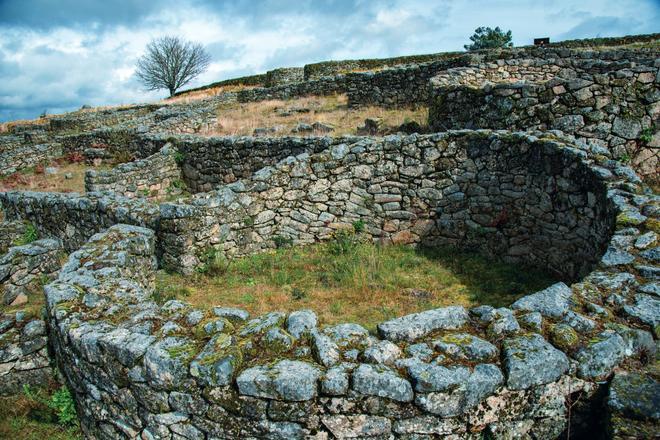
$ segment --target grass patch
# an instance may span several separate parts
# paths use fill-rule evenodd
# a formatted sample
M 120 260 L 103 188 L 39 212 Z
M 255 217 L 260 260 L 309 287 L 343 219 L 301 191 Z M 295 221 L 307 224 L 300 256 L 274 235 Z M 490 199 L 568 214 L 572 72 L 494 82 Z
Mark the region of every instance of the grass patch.
M 455 305 L 472 306 L 480 304 L 489 304 L 497 307 L 509 305 L 521 296 L 543 288 L 554 282 L 552 277 L 538 270 L 498 262 L 477 254 L 450 249 L 418 249 L 396 245 L 382 246 L 360 241 L 347 232 L 326 243 L 280 249 L 233 260 L 223 265 L 223 271 L 202 272 L 190 277 L 160 272 L 157 278 L 158 287 L 173 292 L 185 290 L 184 300 L 200 307 L 223 306 L 241 307 L 256 315 L 276 310 L 290 311 L 305 308 L 313 308 L 323 323 L 357 322 L 371 329 L 383 320 L 436 307 Z
M 428 107 L 390 109 L 375 107 L 365 107 L 354 109 L 348 108 L 346 95 L 330 95 L 299 98 L 285 101 L 281 100 L 273 100 L 250 103 L 234 103 L 221 106 L 218 111 L 218 124 L 215 130 L 208 134 L 219 135 L 242 135 L 251 136 L 255 128 L 264 128 L 282 126 L 281 130 L 268 136 L 292 136 L 291 130 L 299 123 L 312 124 L 318 122 L 334 125 L 335 130 L 329 133 L 330 136 L 355 135 L 358 127 L 363 125 L 366 118 L 382 118 L 384 128 L 395 128 L 406 122 L 416 122 L 423 126 L 427 125 L 428 115 Z M 313 135 L 325 134 L 311 132 L 301 135 Z
M 32 223 L 28 223 L 26 228 L 22 235 L 12 244 L 18 246 L 26 245 L 35 241 L 39 238 L 38 230 L 36 228 Z
M 58 167 L 58 173 L 50 175 L 43 172 L 44 166 L 24 170 L 0 179 L 0 191 L 20 190 L 31 191 L 60 192 L 73 192 L 84 193 L 85 189 L 84 180 L 85 172 L 90 167 L 82 163 L 67 163 L 64 159 L 48 165 Z M 65 177 L 69 174 L 69 178 Z
M 68 390 L 63 387 L 58 388 L 52 386 L 46 389 L 27 388 L 23 394 L 9 397 L 0 397 L 0 438 L 7 439 L 38 440 L 82 440 L 83 436 L 78 424 L 72 399 Z

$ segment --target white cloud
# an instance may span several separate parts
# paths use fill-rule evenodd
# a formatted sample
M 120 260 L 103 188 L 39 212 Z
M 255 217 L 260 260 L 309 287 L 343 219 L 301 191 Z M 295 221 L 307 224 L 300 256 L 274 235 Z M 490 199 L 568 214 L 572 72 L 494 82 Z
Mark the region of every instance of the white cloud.
M 99 7 L 88 8 L 96 12 L 87 19 L 79 13 L 70 21 L 67 14 L 51 11 L 54 18 L 28 27 L 29 20 L 16 18 L 14 22 L 0 18 L 0 120 L 38 115 L 42 110 L 73 109 L 85 104 L 104 105 L 155 100 L 165 93 L 143 91 L 133 75 L 135 63 L 151 38 L 173 33 L 206 44 L 214 59 L 207 72 L 190 85 L 200 85 L 234 76 L 262 72 L 271 68 L 297 65 L 329 59 L 377 57 L 456 50 L 461 50 L 475 28 L 482 25 L 495 26 L 513 30 L 515 45 L 529 44 L 534 37 L 548 36 L 552 39 L 639 33 L 659 31 L 660 5 L 654 0 L 584 0 L 579 3 L 569 1 L 457 0 L 395 0 L 259 1 L 205 4 L 199 0 L 155 0 L 149 7 L 136 3 L 127 3 L 132 9 L 110 18 L 107 6 L 84 0 Z M 30 10 L 31 1 L 12 0 L 12 18 L 22 11 L 49 16 L 45 10 Z

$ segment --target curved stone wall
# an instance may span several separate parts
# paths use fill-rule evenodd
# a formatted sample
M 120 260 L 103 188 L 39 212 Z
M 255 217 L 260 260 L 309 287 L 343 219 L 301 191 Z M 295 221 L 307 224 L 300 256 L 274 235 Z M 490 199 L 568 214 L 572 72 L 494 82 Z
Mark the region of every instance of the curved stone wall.
M 462 227 L 437 221 L 443 214 L 464 212 L 459 218 L 467 223 L 487 214 L 494 230 L 472 236 L 465 242 L 490 247 L 503 240 L 513 249 L 511 232 L 527 227 L 550 243 L 524 256 L 552 266 L 553 261 L 542 256 L 570 243 L 554 242 L 558 237 L 580 240 L 581 249 L 564 250 L 564 259 L 573 263 L 574 254 L 598 264 L 597 270 L 570 287 L 562 282 L 520 299 L 509 308 L 482 306 L 469 310 L 456 306 L 431 310 L 380 323 L 377 338 L 355 323 L 323 327 L 312 311 L 275 312 L 251 319 L 246 311 L 219 307 L 200 311 L 176 300 L 159 306 L 151 300 L 157 246 L 167 248 L 167 238 L 143 227 L 116 225 L 95 236 L 70 256 L 57 281 L 45 287 L 51 339 L 59 366 L 75 396 L 84 431 L 91 438 L 321 438 L 471 436 L 557 438 L 565 428 L 568 416 L 566 401 L 579 399 L 588 404 L 571 408 L 575 418 L 597 397 L 598 381 L 606 379 L 618 364 L 654 354 L 660 315 L 657 286 L 657 226 L 660 215 L 658 197 L 639 195 L 639 180 L 624 167 L 613 161 L 595 162 L 588 147 L 507 132 L 463 131 L 424 136 L 395 137 L 379 140 L 357 137 L 319 153 L 290 158 L 212 193 L 198 195 L 192 204 L 164 207 L 160 212 L 215 209 L 213 217 L 232 228 L 236 223 L 254 233 L 299 231 L 301 243 L 335 229 L 331 222 L 303 220 L 312 205 L 326 205 L 340 225 L 368 215 L 368 233 L 392 238 L 401 231 L 414 231 L 418 219 L 434 218 L 435 226 L 418 236 L 439 244 Z M 377 230 L 378 221 L 399 221 L 400 231 Z M 509 204 L 514 215 L 501 216 L 496 208 Z M 543 194 L 550 196 L 548 210 L 532 211 L 544 207 Z M 189 230 L 181 224 L 175 234 Z M 254 219 L 245 223 L 243 213 Z M 412 212 L 413 216 L 389 213 Z
M 568 281 L 586 273 L 597 259 L 613 227 L 612 207 L 605 201 L 606 191 L 598 175 L 580 160 L 587 154 L 556 139 L 541 139 L 520 133 L 459 131 L 419 136 L 394 136 L 383 138 L 346 137 L 335 140 L 326 151 L 289 157 L 270 167 L 263 168 L 250 177 L 219 188 L 215 191 L 196 195 L 186 204 L 164 205 L 160 226 L 168 230 L 191 231 L 186 261 L 193 261 L 211 246 L 221 249 L 228 256 L 242 255 L 273 247 L 277 237 L 286 237 L 298 245 L 326 238 L 338 229 L 349 227 L 356 221 L 363 222 L 369 235 L 376 241 L 477 247 L 510 261 L 524 261 L 552 270 Z
M 501 60 L 448 70 L 433 78 L 431 83 L 434 88 L 429 115 L 429 124 L 434 131 L 460 128 L 476 128 L 540 130 L 556 129 L 594 143 L 612 152 L 615 157 L 630 157 L 638 171 L 658 180 L 659 159 L 657 146 L 660 123 L 660 73 L 657 52 L 642 52 L 633 54 L 621 53 L 614 60 L 602 55 L 597 63 L 591 58 L 536 58 Z

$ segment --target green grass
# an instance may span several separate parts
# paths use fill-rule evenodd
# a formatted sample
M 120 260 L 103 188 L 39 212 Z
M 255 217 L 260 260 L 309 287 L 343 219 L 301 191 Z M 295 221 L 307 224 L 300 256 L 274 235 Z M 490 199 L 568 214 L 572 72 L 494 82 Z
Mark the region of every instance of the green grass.
M 157 277 L 158 291 L 167 290 L 168 298 L 177 297 L 201 307 L 208 307 L 217 305 L 242 307 L 254 314 L 260 314 L 275 310 L 288 311 L 305 308 L 312 308 L 324 323 L 357 322 L 373 329 L 377 323 L 390 318 L 431 308 L 452 305 L 474 306 L 480 304 L 489 304 L 497 307 L 509 305 L 519 297 L 545 287 L 554 282 L 552 277 L 538 270 L 499 262 L 477 254 L 450 249 L 416 249 L 399 245 L 382 246 L 361 242 L 348 233 L 326 243 L 290 248 L 283 248 L 230 261 L 218 258 L 216 263 L 209 260 L 201 272 L 191 277 L 162 273 Z M 429 292 L 425 295 L 411 295 L 407 289 L 419 289 Z M 175 292 L 186 292 L 181 297 Z

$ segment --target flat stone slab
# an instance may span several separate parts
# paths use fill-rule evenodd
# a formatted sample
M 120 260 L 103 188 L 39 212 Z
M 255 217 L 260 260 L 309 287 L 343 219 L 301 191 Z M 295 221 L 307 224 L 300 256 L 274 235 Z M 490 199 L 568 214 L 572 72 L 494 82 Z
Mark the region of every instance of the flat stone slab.
M 533 312 L 538 312 L 545 316 L 558 318 L 564 315 L 569 309 L 572 292 L 570 288 L 563 282 L 559 282 L 545 289 L 530 295 L 521 298 L 512 304 L 511 308 L 517 310 L 523 310 Z
M 461 306 L 452 306 L 448 307 L 435 309 L 408 315 L 385 322 L 378 325 L 378 331 L 381 337 L 395 342 L 399 342 L 403 341 L 412 342 L 437 330 L 452 330 L 460 328 L 468 322 L 469 316 L 467 310 Z
M 539 334 L 531 334 L 505 340 L 503 344 L 503 359 L 504 367 L 507 377 L 507 387 L 514 390 L 526 389 L 536 385 L 546 384 L 557 380 L 568 371 L 569 365 L 568 359 L 564 353 L 556 349 Z
M 353 374 L 353 389 L 363 394 L 389 398 L 393 400 L 404 402 L 409 402 L 413 400 L 413 392 L 412 387 L 409 381 L 401 377 L 394 371 L 386 367 L 361 364 Z
M 289 401 L 307 401 L 317 396 L 317 383 L 321 373 L 318 368 L 308 363 L 299 361 L 282 360 L 273 366 L 259 366 L 246 369 L 238 376 L 236 380 L 240 394 L 250 396 Z
M 643 294 L 637 294 L 635 297 L 635 303 L 631 305 L 625 305 L 623 308 L 625 313 L 630 316 L 636 318 L 642 322 L 651 326 L 654 327 L 660 323 L 660 300 L 649 295 Z
M 347 438 L 365 438 L 369 437 L 386 438 L 381 436 L 386 436 L 391 433 L 391 422 L 388 418 L 379 416 L 357 415 L 334 415 L 322 417 L 322 424 L 338 439 Z
M 575 359 L 579 362 L 578 369 L 578 376 L 585 379 L 603 379 L 625 358 L 626 344 L 623 338 L 613 331 L 605 331 L 598 335 L 595 341 L 590 342 L 587 346 L 578 352 Z
M 497 347 L 485 340 L 467 333 L 459 333 L 455 334 L 445 335 L 438 339 L 433 341 L 433 345 L 436 350 L 440 351 L 446 355 L 456 359 L 472 361 L 473 362 L 482 362 L 490 360 L 496 357 L 498 353 Z
M 648 420 L 646 419 L 660 420 L 660 383 L 651 377 L 642 373 L 634 372 L 622 372 L 615 375 L 610 385 L 609 394 L 607 403 L 609 408 L 614 412 L 618 412 L 625 417 L 640 420 Z

